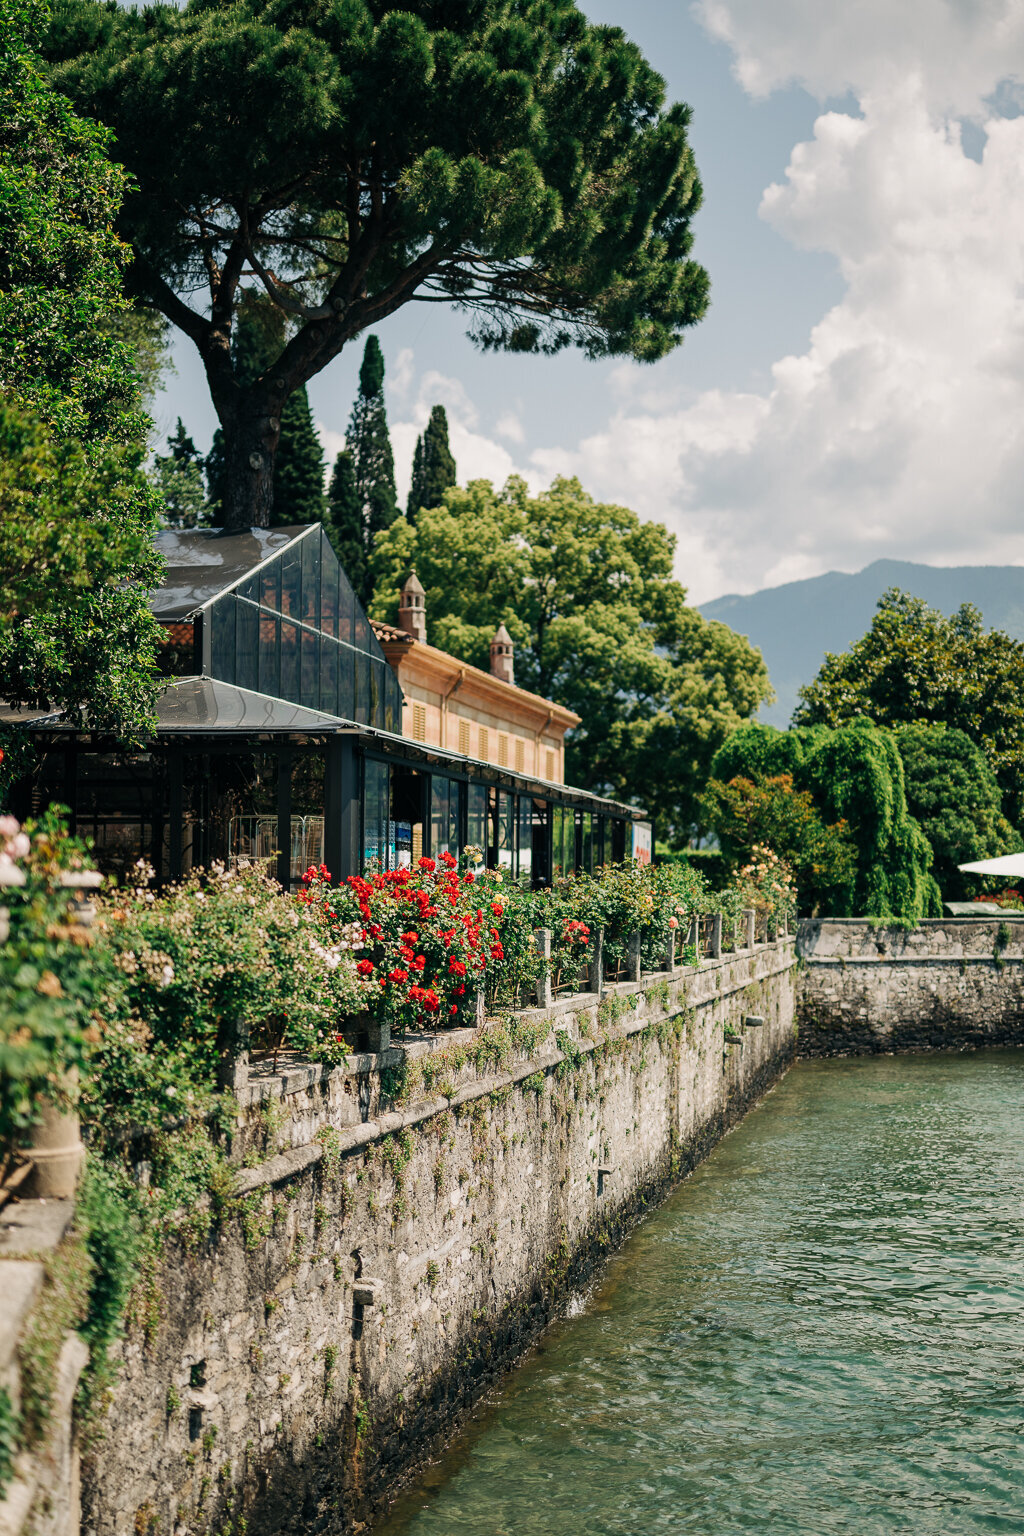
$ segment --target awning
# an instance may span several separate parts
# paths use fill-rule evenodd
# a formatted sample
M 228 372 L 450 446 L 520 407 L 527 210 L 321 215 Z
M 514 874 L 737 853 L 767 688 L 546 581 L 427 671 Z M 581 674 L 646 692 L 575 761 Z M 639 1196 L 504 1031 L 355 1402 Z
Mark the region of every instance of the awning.
M 959 869 L 964 872 L 985 875 L 1003 876 L 1013 878 L 1024 878 L 1024 852 L 988 860 L 959 864 Z

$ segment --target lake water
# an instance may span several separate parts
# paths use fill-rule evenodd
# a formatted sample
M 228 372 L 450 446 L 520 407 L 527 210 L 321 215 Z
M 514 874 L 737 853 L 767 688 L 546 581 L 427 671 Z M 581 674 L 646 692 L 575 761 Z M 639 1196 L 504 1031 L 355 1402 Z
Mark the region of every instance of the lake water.
M 374 1536 L 652 1536 L 659 1534 L 794 1536 L 1024 1532 L 1024 1051 L 800 1063 L 613 1259 L 576 1316 L 556 1326 L 439 1463 L 406 1494 Z

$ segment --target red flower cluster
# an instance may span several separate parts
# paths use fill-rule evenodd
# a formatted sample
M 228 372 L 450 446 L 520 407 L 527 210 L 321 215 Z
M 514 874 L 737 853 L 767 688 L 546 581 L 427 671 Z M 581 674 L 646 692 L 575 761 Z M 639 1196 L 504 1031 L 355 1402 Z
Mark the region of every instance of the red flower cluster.
M 426 1024 L 440 1014 L 453 1025 L 470 1011 L 477 988 L 484 984 L 488 968 L 505 959 L 498 926 L 505 910 L 501 900 L 490 901 L 486 917 L 482 908 L 471 905 L 476 878 L 471 870 L 459 876 L 458 861 L 445 850 L 437 859 L 421 857 L 415 867 L 350 877 L 340 890 L 329 888 L 326 870 L 310 866 L 298 899 L 317 903 L 330 924 L 356 923 L 362 935 L 363 953 L 355 968 L 368 987 L 367 1006 L 388 1016 L 394 1029 Z
M 589 944 L 590 932 L 589 926 L 581 921 L 573 919 L 565 922 L 563 932 L 565 942 L 571 946 L 575 944 L 584 947 Z

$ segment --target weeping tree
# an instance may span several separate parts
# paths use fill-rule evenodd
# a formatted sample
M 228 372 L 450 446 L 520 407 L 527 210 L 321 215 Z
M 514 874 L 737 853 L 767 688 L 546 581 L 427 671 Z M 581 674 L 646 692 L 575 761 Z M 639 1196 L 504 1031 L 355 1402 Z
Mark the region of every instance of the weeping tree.
M 718 750 L 711 765 L 712 782 L 706 798 L 714 828 L 730 836 L 729 801 L 741 793 L 742 780 L 777 802 L 795 792 L 809 797 L 809 807 L 832 835 L 829 848 L 808 838 L 802 895 L 804 905 L 839 916 L 865 916 L 913 924 L 925 916 L 941 915 L 941 896 L 932 872 L 933 852 L 924 831 L 909 809 L 906 776 L 896 732 L 877 727 L 861 717 L 834 730 L 820 725 L 782 731 L 756 723 L 735 731 Z M 776 804 L 767 818 L 777 827 L 793 827 L 795 809 Z M 841 841 L 855 856 L 849 860 L 835 842 L 841 832 Z M 779 850 L 801 862 L 794 845 Z M 800 837 L 815 829 L 804 826 Z
M 98 0 L 69 0 L 54 15 L 45 44 L 60 89 L 115 131 L 117 151 L 137 188 L 123 206 L 120 229 L 135 253 L 128 277 L 135 290 L 189 337 L 199 350 L 224 437 L 226 527 L 268 525 L 283 405 L 357 336 L 409 302 L 454 304 L 470 317 L 471 333 L 482 347 L 541 353 L 577 344 L 589 355 L 657 360 L 673 348 L 707 308 L 708 277 L 689 255 L 701 188 L 687 139 L 689 108 L 665 103 L 664 83 L 619 29 L 592 25 L 570 0 L 411 0 L 399 10 L 385 0 L 274 4 L 253 0 L 200 0 L 125 10 Z M 290 324 L 282 343 L 255 379 L 243 380 L 233 362 L 232 335 L 241 296 L 255 286 Z

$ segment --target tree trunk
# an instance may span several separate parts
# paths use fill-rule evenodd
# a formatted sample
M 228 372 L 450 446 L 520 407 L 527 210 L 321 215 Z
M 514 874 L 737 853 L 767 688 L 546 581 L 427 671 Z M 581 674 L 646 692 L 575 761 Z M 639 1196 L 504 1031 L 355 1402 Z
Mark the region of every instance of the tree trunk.
M 222 416 L 225 445 L 225 489 L 223 513 L 225 531 L 237 532 L 253 527 L 270 527 L 273 502 L 274 463 L 280 432 L 280 404 L 269 401 L 262 393 L 249 396 L 244 392 L 236 409 Z

